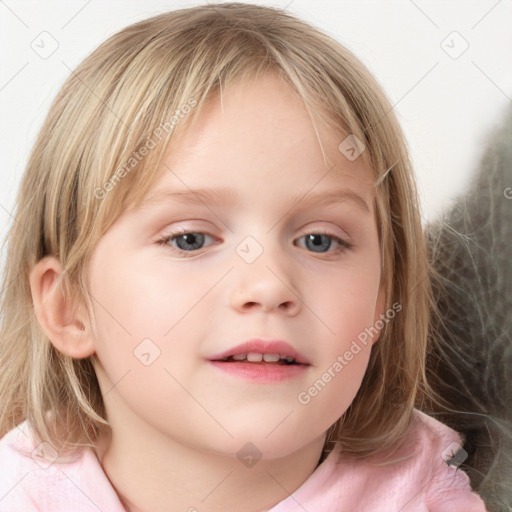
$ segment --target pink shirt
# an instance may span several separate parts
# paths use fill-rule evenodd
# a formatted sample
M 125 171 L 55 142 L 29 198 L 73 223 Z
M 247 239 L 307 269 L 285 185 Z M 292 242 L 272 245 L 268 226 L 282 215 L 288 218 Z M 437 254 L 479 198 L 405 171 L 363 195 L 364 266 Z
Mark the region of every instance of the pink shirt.
M 449 458 L 460 439 L 456 432 L 425 414 L 415 410 L 415 419 L 405 441 L 396 457 L 404 459 L 387 466 L 378 466 L 379 457 L 359 461 L 337 450 L 332 452 L 302 485 L 290 496 L 273 507 L 267 512 L 361 512 L 413 512 L 485 512 L 486 508 L 480 497 L 471 491 L 467 475 L 456 468 L 457 462 L 448 465 L 444 459 Z M 85 449 L 77 461 L 65 463 L 52 463 L 38 457 L 39 451 L 51 451 L 43 446 L 35 447 L 29 436 L 29 430 L 26 421 L 0 440 L 0 512 L 31 512 L 35 511 L 54 512 L 126 512 L 92 449 Z

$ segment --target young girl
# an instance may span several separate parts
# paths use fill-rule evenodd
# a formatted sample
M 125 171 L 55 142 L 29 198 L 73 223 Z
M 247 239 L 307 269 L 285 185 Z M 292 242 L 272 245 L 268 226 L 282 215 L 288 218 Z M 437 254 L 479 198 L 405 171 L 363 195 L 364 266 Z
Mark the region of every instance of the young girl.
M 425 377 L 425 359 L 430 299 L 429 275 L 412 170 L 401 131 L 387 99 L 371 75 L 351 53 L 329 37 L 279 10 L 253 5 L 227 4 L 174 11 L 130 26 L 106 41 L 73 72 L 54 102 L 33 151 L 19 191 L 16 216 L 10 232 L 2 295 L 0 403 L 0 511 L 273 511 L 485 511 L 485 506 L 459 468 L 465 456 L 457 433 L 417 409 L 431 397 Z

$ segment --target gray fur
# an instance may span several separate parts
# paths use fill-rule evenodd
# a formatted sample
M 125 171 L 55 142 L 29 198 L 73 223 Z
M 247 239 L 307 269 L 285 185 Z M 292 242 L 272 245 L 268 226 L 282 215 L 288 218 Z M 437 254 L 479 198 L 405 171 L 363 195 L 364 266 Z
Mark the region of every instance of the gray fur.
M 435 272 L 434 291 L 440 314 L 434 315 L 427 369 L 434 388 L 447 403 L 446 407 L 432 406 L 433 415 L 459 432 L 467 439 L 464 446 L 469 456 L 461 467 L 469 474 L 473 488 L 482 496 L 490 512 L 512 511 L 512 205 L 512 108 L 508 108 L 501 124 L 490 134 L 477 172 L 469 188 L 442 220 L 429 227 L 428 240 Z

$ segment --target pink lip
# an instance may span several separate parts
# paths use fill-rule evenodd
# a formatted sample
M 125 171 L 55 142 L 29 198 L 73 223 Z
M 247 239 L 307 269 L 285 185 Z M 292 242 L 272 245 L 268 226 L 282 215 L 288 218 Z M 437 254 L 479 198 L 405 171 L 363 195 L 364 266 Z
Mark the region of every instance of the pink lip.
M 301 354 L 285 341 L 277 340 L 252 339 L 229 349 L 221 353 L 216 354 L 208 358 L 211 361 L 217 361 L 224 358 L 240 354 L 254 353 L 267 354 L 279 354 L 283 356 L 290 356 L 294 358 L 295 362 L 305 366 L 310 364 L 306 357 Z M 295 366 L 296 365 L 291 365 L 287 368 Z
M 302 375 L 308 370 L 308 364 L 282 365 L 259 364 L 244 362 L 236 362 L 208 361 L 211 365 L 227 373 L 237 377 L 241 377 L 255 381 L 266 383 L 278 383 L 290 378 Z

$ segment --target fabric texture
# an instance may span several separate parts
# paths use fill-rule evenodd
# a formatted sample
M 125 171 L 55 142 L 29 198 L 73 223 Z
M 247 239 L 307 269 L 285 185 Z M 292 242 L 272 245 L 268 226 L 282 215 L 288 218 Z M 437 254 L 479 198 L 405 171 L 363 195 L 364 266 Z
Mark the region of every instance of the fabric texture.
M 383 463 L 386 453 L 363 460 L 358 460 L 336 449 L 323 461 L 303 484 L 287 498 L 271 508 L 267 512 L 336 512 L 340 511 L 363 512 L 390 511 L 417 512 L 485 512 L 486 508 L 481 498 L 471 491 L 467 475 L 456 467 L 464 460 L 464 450 L 459 450 L 461 442 L 457 432 L 419 411 L 415 411 L 411 427 L 403 443 L 393 453 L 393 463 Z M 28 425 L 25 421 L 0 440 L 0 512 L 71 512 L 126 512 L 120 500 L 91 448 L 84 449 L 79 459 L 69 462 L 57 462 L 51 448 L 45 443 L 34 445 Z

